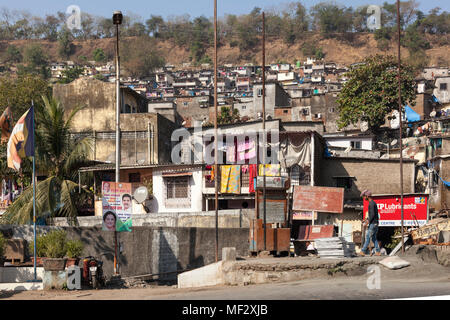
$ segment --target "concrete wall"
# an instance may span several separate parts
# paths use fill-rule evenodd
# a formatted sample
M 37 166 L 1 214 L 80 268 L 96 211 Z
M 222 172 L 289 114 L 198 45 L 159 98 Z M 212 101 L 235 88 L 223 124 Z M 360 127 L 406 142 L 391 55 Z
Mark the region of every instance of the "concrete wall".
M 345 177 L 343 176 L 355 177 L 352 181 L 352 187 L 344 192 L 345 200 L 361 200 L 360 194 L 363 190 L 367 189 L 371 190 L 373 194 L 399 194 L 400 190 L 399 183 L 400 179 L 399 160 L 397 160 L 337 158 L 324 158 L 320 164 L 320 181 L 318 185 L 332 187 L 336 187 L 336 180 L 332 178 L 335 176 Z M 403 168 L 404 193 L 415 193 L 415 162 L 404 159 Z
M 179 270 L 194 269 L 215 262 L 215 228 L 207 228 L 133 227 L 133 231 L 128 233 L 118 233 L 118 242 L 120 250 L 119 261 L 119 272 L 123 277 L 173 272 Z M 114 249 L 114 232 L 101 231 L 101 227 L 70 227 L 62 229 L 66 230 L 69 239 L 80 239 L 85 245 L 82 257 L 91 255 L 101 259 L 104 263 L 103 269 L 107 278 L 113 274 Z M 219 231 L 219 259 L 221 259 L 222 247 L 236 247 L 237 256 L 248 256 L 248 242 L 249 228 L 221 229 Z M 10 226 L 2 225 L 0 229 L 11 233 L 16 237 L 24 236 L 27 241 L 32 240 L 33 235 L 31 226 Z M 164 280 L 175 280 L 177 273 L 172 273 L 159 277 Z M 50 227 L 38 227 L 38 233 L 43 229 L 47 231 Z
M 198 212 L 191 212 L 187 213 L 183 212 L 159 213 L 152 213 L 133 216 L 133 226 L 171 227 L 186 227 L 209 228 L 215 228 L 215 211 L 200 211 Z M 248 228 L 250 219 L 254 219 L 255 209 L 236 209 L 234 210 L 219 210 L 219 217 L 218 222 L 219 228 Z M 78 226 L 83 227 L 102 227 L 102 220 L 101 216 L 90 216 L 88 217 L 78 217 L 77 220 Z M 68 222 L 67 218 L 53 218 L 53 225 L 60 227 L 66 227 L 70 226 Z

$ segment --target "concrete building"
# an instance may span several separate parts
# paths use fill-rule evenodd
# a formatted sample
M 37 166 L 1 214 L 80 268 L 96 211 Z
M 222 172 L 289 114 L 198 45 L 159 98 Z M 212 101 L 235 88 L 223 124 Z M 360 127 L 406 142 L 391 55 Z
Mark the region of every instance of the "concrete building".
M 279 83 L 275 82 L 266 82 L 265 87 L 265 95 L 266 93 L 265 102 L 265 109 L 266 115 L 272 118 L 276 117 L 275 116 L 275 107 L 290 107 L 290 97 L 288 93 L 283 89 Z M 262 83 L 255 83 L 253 87 L 253 94 L 254 112 L 258 115 L 259 113 L 262 114 Z
M 449 96 L 450 90 L 450 76 L 446 76 L 442 77 L 436 77 L 435 84 L 435 88 L 433 91 L 433 95 L 438 99 L 440 103 L 449 103 L 450 101 L 450 94 Z
M 80 78 L 68 84 L 54 84 L 53 94 L 65 107 L 67 116 L 76 107 L 81 105 L 86 107 L 78 112 L 73 119 L 73 134 L 80 137 L 89 136 L 93 137 L 93 160 L 104 162 L 115 162 L 115 113 L 116 109 L 115 94 L 115 84 L 87 78 Z M 170 137 L 176 126 L 173 122 L 161 115 L 148 113 L 148 101 L 143 97 L 128 87 L 121 87 L 122 98 L 120 119 L 121 141 L 121 164 L 154 164 L 170 162 L 170 154 L 171 146 Z

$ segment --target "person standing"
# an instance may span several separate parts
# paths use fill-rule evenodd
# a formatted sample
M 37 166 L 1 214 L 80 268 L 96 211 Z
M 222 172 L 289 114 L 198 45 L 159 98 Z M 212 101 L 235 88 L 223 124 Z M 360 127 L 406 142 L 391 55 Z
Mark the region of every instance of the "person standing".
M 379 222 L 378 211 L 377 205 L 373 199 L 371 191 L 365 189 L 361 194 L 364 200 L 369 201 L 367 216 L 364 222 L 364 227 L 368 225 L 368 229 L 365 238 L 365 242 L 361 250 L 360 255 L 365 256 L 371 240 L 375 247 L 375 255 L 380 257 L 380 248 L 377 240 L 378 226 Z

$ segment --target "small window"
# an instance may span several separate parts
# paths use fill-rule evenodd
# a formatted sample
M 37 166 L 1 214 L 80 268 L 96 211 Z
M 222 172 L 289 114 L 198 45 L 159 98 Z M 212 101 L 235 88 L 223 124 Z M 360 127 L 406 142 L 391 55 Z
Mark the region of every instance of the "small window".
M 241 108 L 242 110 L 246 110 L 246 106 L 242 106 Z
M 257 89 L 257 96 L 259 97 L 263 96 L 262 95 L 263 90 L 261 89 Z
M 441 91 L 446 91 L 447 89 L 447 83 L 440 83 L 440 86 L 439 87 Z
M 352 177 L 337 177 L 333 178 L 336 180 L 336 187 L 341 188 L 347 189 L 345 190 L 351 189 L 352 185 Z
M 140 173 L 130 173 L 129 176 L 129 182 L 132 183 L 140 183 L 141 181 L 140 177 Z
M 288 110 L 283 110 L 283 112 L 284 114 L 288 114 Z
M 179 199 L 188 198 L 188 181 L 189 177 L 170 177 L 172 178 L 167 178 L 167 199 Z
M 305 116 L 309 115 L 309 109 L 305 108 L 303 109 L 302 110 L 302 114 Z
M 183 102 L 183 106 L 187 107 L 188 106 L 188 102 Z
M 335 109 L 333 108 L 329 108 L 329 112 L 332 113 L 336 112 L 335 111 Z
M 361 141 L 351 141 L 351 147 L 354 149 L 361 149 Z

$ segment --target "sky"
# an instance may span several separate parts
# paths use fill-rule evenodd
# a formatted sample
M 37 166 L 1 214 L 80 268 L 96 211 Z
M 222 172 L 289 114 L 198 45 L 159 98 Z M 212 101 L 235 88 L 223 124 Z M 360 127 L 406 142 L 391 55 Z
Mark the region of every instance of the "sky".
M 160 15 L 166 19 L 172 16 L 177 16 L 188 14 L 192 17 L 197 17 L 203 15 L 209 18 L 214 16 L 214 0 L 133 0 L 129 1 L 109 0 L 23 0 L 16 1 L 5 0 L 0 0 L 0 8 L 5 7 L 11 10 L 24 10 L 34 15 L 41 16 L 48 14 L 54 14 L 59 11 L 65 12 L 70 5 L 76 5 L 80 7 L 81 11 L 100 16 L 108 17 L 112 16 L 112 12 L 116 10 L 120 10 L 125 14 L 130 14 L 141 16 L 144 20 L 153 15 Z M 222 17 L 226 14 L 247 14 L 255 7 L 259 7 L 266 11 L 294 1 L 280 0 L 217 0 L 218 18 Z M 450 0 L 415 0 L 420 4 L 419 9 L 427 14 L 431 8 L 439 7 L 446 11 L 450 11 Z M 356 8 L 363 5 L 380 5 L 384 2 L 395 3 L 395 0 L 336 0 L 335 3 Z M 302 0 L 301 3 L 308 8 L 325 0 Z

